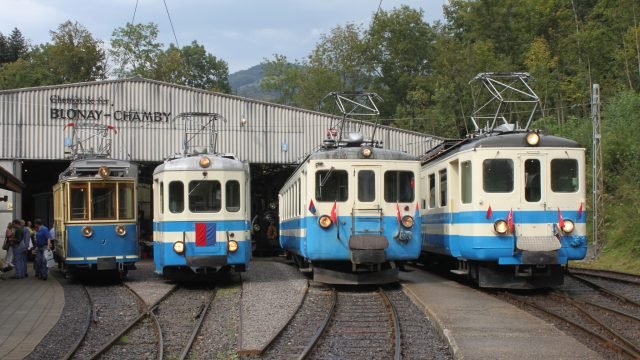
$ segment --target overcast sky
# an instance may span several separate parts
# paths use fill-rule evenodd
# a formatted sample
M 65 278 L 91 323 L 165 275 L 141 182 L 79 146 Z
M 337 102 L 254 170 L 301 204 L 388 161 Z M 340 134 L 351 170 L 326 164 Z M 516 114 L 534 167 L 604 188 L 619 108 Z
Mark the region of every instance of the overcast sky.
M 230 73 L 245 69 L 258 64 L 275 53 L 286 55 L 291 60 L 303 58 L 311 52 L 320 36 L 336 26 L 348 23 L 368 24 L 378 7 L 380 0 L 177 0 L 166 0 L 180 47 L 196 39 L 209 52 L 228 63 Z M 66 20 L 77 21 L 88 29 L 95 38 L 102 40 L 108 45 L 113 30 L 124 25 L 132 20 L 137 0 L 112 0 L 104 1 L 82 0 L 0 0 L 0 30 L 6 37 L 16 26 L 33 45 L 51 41 L 49 32 Z M 162 0 L 139 0 L 134 22 L 155 22 L 159 28 L 159 40 L 166 46 L 175 42 L 164 4 Z M 446 0 L 383 0 L 381 8 L 388 11 L 403 4 L 424 9 L 424 19 L 430 23 L 443 19 L 442 7 Z

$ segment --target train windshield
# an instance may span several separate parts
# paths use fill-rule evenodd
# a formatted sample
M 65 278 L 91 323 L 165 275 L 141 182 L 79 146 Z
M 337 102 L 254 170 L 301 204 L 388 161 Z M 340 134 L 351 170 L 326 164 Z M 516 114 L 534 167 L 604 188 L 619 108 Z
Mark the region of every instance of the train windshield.
M 119 219 L 124 220 L 130 220 L 134 219 L 135 215 L 134 183 L 118 183 L 118 209 Z
M 540 161 L 536 159 L 527 159 L 524 164 L 525 176 L 525 197 L 526 201 L 531 202 L 537 202 L 541 200 L 541 168 Z
M 91 190 L 92 218 L 96 220 L 116 220 L 116 203 L 117 183 L 91 183 Z
M 227 181 L 225 187 L 226 207 L 227 211 L 232 212 L 236 212 L 240 210 L 240 185 L 238 181 L 234 180 L 230 181 Z
M 568 193 L 577 192 L 579 188 L 578 167 L 578 161 L 574 159 L 553 159 L 551 162 L 551 187 L 552 191 L 562 193 Z
M 131 182 L 69 182 L 69 198 L 70 202 L 69 215 L 69 220 L 73 221 L 104 220 L 135 220 L 135 183 Z
M 513 161 L 510 159 L 488 159 L 483 161 L 483 188 L 486 193 L 505 193 L 513 191 L 514 177 L 514 170 Z
M 70 183 L 69 187 L 71 207 L 70 210 L 70 220 L 88 220 L 89 216 L 88 207 L 88 195 L 89 197 L 88 184 L 86 183 Z
M 322 202 L 337 201 L 342 202 L 347 200 L 348 196 L 348 178 L 347 171 L 343 170 L 337 170 L 333 169 L 327 170 L 323 170 L 316 172 L 315 181 L 315 188 L 316 200 Z
M 189 184 L 189 208 L 191 212 L 219 212 L 221 209 L 221 185 L 219 181 L 210 181 L 191 181 Z
M 414 199 L 414 174 L 410 171 L 386 171 L 384 177 L 384 186 L 385 202 L 412 202 Z

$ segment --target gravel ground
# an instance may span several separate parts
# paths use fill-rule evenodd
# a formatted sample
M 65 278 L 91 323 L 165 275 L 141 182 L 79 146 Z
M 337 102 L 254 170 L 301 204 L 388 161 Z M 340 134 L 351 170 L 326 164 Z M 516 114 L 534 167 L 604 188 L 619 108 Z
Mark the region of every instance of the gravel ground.
M 303 298 L 306 290 L 307 282 L 306 278 L 293 267 L 285 264 L 267 261 L 256 261 L 251 264 L 251 269 L 243 275 L 241 310 L 241 342 L 239 346 L 239 352 L 255 352 L 263 349 L 268 343 L 287 323 L 295 313 Z
M 389 286 L 384 290 L 396 309 L 401 327 L 402 351 L 402 359 L 454 359 L 447 344 L 439 335 L 437 331 L 431 323 L 429 318 L 410 300 L 398 286 Z
M 310 339 L 314 336 L 329 312 L 332 298 L 332 293 L 328 287 L 322 287 L 310 286 L 302 305 L 292 320 L 267 350 L 260 358 L 265 359 L 297 359 L 309 343 Z
M 216 297 L 211 305 L 196 339 L 187 358 L 190 359 L 232 359 L 237 358 L 236 353 L 241 297 L 241 282 L 223 284 L 217 290 Z
M 31 360 L 50 359 L 58 359 L 63 357 L 74 345 L 77 339 L 82 336 L 87 319 L 89 307 L 89 302 L 83 289 L 81 284 L 73 283 L 64 279 L 60 272 L 54 270 L 50 272 L 50 276 L 55 276 L 63 288 L 65 300 L 65 304 L 59 320 L 33 351 L 25 359 Z
M 137 270 L 129 271 L 126 280 L 126 284 L 142 298 L 148 306 L 160 299 L 168 292 L 172 290 L 176 285 L 165 280 L 153 271 L 154 264 L 152 259 L 146 259 L 136 263 Z
M 126 334 L 122 336 L 119 342 L 112 347 L 104 354 L 99 359 L 106 360 L 138 359 L 151 360 L 157 358 L 158 343 L 157 332 L 151 318 L 147 317 L 135 326 Z

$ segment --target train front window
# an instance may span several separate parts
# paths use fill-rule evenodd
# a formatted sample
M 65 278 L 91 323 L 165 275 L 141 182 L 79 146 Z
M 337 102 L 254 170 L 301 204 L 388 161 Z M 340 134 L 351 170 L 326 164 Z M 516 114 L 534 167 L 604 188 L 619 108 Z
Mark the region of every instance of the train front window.
M 322 202 L 336 201 L 341 202 L 346 201 L 348 197 L 348 178 L 347 171 L 343 170 L 337 170 L 333 169 L 317 171 L 315 177 L 315 190 L 316 200 Z
M 204 181 L 191 181 L 189 184 L 189 207 L 190 211 L 195 213 L 206 212 L 219 212 L 221 209 L 221 185 L 219 181 L 211 181 L 208 180 Z
M 375 175 L 374 171 L 370 170 L 363 170 L 358 172 L 358 201 L 363 202 L 371 202 L 375 200 Z
M 234 180 L 230 181 L 227 181 L 225 187 L 226 207 L 227 211 L 232 212 L 236 212 L 240 210 L 240 185 L 238 181 Z
M 507 193 L 513 191 L 514 175 L 514 170 L 513 161 L 510 159 L 488 159 L 483 161 L 483 188 L 486 193 Z
M 415 189 L 414 188 L 414 176 L 413 172 L 407 171 L 386 171 L 384 177 L 384 186 L 385 202 L 413 202 Z
M 91 183 L 91 190 L 92 219 L 97 220 L 116 220 L 116 183 Z
M 552 191 L 560 193 L 570 193 L 577 192 L 579 188 L 578 161 L 574 159 L 553 159 L 551 162 L 551 187 Z
M 472 173 L 472 166 L 471 161 L 466 161 L 461 163 L 460 169 L 461 173 L 461 200 L 463 204 L 470 204 L 472 201 L 472 192 L 473 188 Z
M 180 181 L 173 181 L 169 183 L 169 192 L 168 196 L 169 206 L 169 211 L 173 213 L 179 213 L 183 212 L 184 208 L 184 184 Z
M 88 220 L 88 185 L 87 183 L 69 183 L 70 200 L 71 204 L 70 213 L 70 220 Z
M 536 159 L 527 159 L 524 164 L 525 176 L 525 200 L 529 202 L 536 202 L 540 201 L 541 197 L 541 170 L 540 161 Z
M 135 218 L 134 187 L 134 183 L 118 183 L 118 212 L 120 220 L 132 220 Z

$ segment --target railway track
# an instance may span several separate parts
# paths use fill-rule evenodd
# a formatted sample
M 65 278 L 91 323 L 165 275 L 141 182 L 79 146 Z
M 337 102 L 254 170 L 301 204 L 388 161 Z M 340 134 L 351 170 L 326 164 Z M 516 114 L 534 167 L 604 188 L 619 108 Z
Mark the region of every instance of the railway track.
M 613 281 L 631 285 L 636 285 L 640 286 L 640 276 L 628 273 L 614 271 L 608 270 L 592 269 L 580 268 L 570 268 L 568 271 L 569 274 L 592 278 L 596 278 L 600 279 Z

